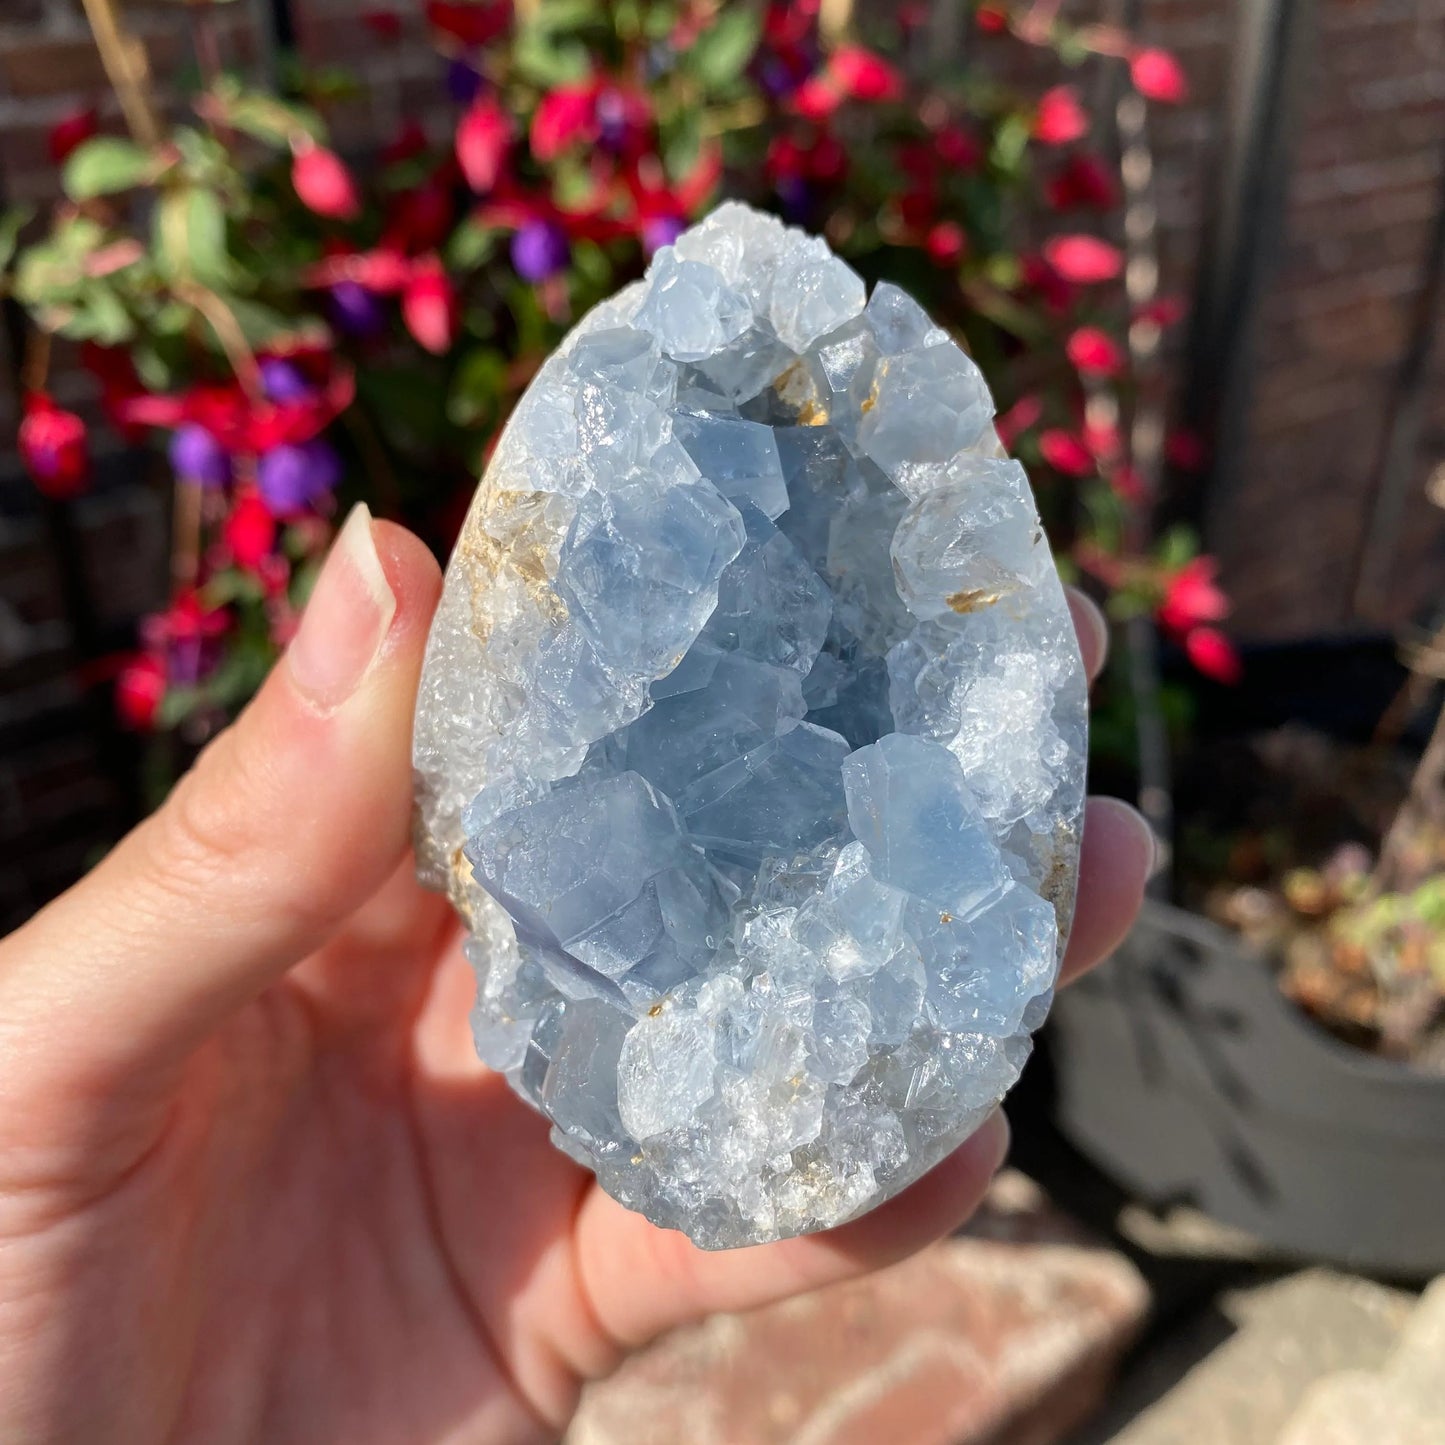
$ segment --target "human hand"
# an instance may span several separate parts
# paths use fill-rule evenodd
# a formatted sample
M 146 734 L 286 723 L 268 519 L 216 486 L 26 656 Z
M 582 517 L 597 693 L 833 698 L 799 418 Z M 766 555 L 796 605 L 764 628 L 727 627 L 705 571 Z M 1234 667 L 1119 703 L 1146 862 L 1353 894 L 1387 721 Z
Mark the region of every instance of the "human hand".
M 426 631 L 441 585 L 434 561 L 415 537 L 358 509 L 343 529 L 290 651 L 240 720 L 209 747 L 163 808 L 126 838 L 89 876 L 0 945 L 0 1439 L 29 1442 L 387 1442 L 523 1442 L 553 1437 L 571 1416 L 580 1387 L 658 1332 L 713 1311 L 745 1309 L 885 1265 L 958 1226 L 974 1208 L 1007 1147 L 1000 1114 L 909 1191 L 855 1222 L 822 1235 L 713 1255 L 619 1207 L 548 1141 L 546 1123 L 475 1059 L 466 1019 L 472 984 L 447 903 L 415 885 L 408 857 L 411 717 Z M 1122 804 L 1095 800 L 1089 811 L 1066 979 L 1108 953 L 1133 921 L 1153 853 L 1143 821 Z M 1074 609 L 1091 676 L 1103 660 L 1103 621 L 1082 601 Z

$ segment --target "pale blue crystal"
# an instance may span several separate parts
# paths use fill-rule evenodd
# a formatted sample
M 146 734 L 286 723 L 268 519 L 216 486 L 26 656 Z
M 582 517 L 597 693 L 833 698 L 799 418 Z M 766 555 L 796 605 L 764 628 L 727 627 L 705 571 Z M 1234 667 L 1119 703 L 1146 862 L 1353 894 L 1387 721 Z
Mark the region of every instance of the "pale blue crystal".
M 591 313 L 537 375 L 501 439 L 450 567 L 428 650 L 416 723 L 420 859 L 465 912 L 479 985 L 472 1026 L 479 1055 L 554 1123 L 553 1140 L 623 1203 L 711 1248 L 757 1242 L 837 1224 L 904 1188 L 973 1130 L 1015 1078 L 1049 1002 L 1072 899 L 1083 783 L 1084 685 L 1069 618 L 1022 470 L 997 456 L 991 402 L 976 367 L 902 290 L 884 284 L 873 293 L 822 243 L 731 203 L 657 254 L 646 278 Z

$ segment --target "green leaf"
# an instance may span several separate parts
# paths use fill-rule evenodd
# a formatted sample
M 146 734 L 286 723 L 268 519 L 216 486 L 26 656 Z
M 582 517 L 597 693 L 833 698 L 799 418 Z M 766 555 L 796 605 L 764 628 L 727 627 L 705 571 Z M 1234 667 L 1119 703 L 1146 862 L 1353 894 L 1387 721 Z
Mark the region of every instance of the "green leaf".
M 454 374 L 447 404 L 447 416 L 453 424 L 463 427 L 475 426 L 495 414 L 505 387 L 506 361 L 501 352 L 485 347 L 478 347 L 471 350 L 463 357 Z
M 26 206 L 13 206 L 0 213 L 0 270 L 6 269 L 16 252 L 20 232 L 34 214 L 33 208 Z
M 483 266 L 494 253 L 498 239 L 496 231 L 480 224 L 470 217 L 461 222 L 448 241 L 446 255 L 447 270 L 455 272 L 471 272 Z
M 513 62 L 517 72 L 522 78 L 544 89 L 580 82 L 589 74 L 590 64 L 586 47 L 572 42 L 561 42 L 542 30 L 532 28 L 523 32 L 516 41 L 513 51 Z
M 759 37 L 759 20 L 751 10 L 739 6 L 723 11 L 714 24 L 700 35 L 689 53 L 689 61 L 694 71 L 708 87 L 724 88 L 739 78 L 756 49 Z
M 280 336 L 296 329 L 295 320 L 278 310 L 250 299 L 228 294 L 224 299 L 240 327 L 248 345 L 254 348 L 262 348 Z
M 536 8 L 534 17 L 529 24 L 529 28 L 554 32 L 575 29 L 603 18 L 602 8 L 593 0 L 544 0 Z
M 153 158 L 150 152 L 133 142 L 119 138 L 102 136 L 90 139 L 77 148 L 65 163 L 62 175 L 62 183 L 66 194 L 73 200 L 80 201 L 129 189 L 144 181 L 153 169 Z
M 1160 538 L 1156 548 L 1156 557 L 1161 567 L 1171 571 L 1176 570 L 1190 561 L 1198 552 L 1197 538 L 1190 527 L 1181 524 L 1173 527 Z

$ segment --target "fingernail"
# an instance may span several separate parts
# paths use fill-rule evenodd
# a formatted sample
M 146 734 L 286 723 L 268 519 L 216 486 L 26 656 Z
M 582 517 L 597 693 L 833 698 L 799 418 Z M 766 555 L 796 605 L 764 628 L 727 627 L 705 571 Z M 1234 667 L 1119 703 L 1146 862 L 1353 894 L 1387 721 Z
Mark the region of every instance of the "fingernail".
M 365 504 L 356 505 L 343 525 L 323 566 L 286 657 L 296 687 L 313 707 L 324 713 L 336 710 L 355 692 L 380 651 L 396 610 L 396 602 L 376 552 L 371 529 L 371 514 Z
M 1140 832 L 1146 841 L 1148 850 L 1148 859 L 1147 876 L 1152 878 L 1162 871 L 1167 862 L 1167 853 L 1165 845 L 1154 828 L 1140 810 L 1126 803 L 1121 803 L 1134 827 Z
M 1005 1113 L 997 1108 L 981 1128 L 980 1133 L 987 1132 L 992 1152 L 990 1167 L 990 1173 L 997 1172 L 1007 1158 L 1011 1144 L 1011 1127 Z

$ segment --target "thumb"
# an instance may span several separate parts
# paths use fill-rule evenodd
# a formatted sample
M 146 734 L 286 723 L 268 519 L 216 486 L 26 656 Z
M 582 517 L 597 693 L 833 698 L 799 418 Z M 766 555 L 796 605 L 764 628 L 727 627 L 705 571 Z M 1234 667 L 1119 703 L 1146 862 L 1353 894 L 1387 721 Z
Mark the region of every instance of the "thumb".
M 0 947 L 0 1054 L 25 1053 L 49 1078 L 102 1087 L 141 1068 L 164 1066 L 189 1052 L 218 1022 L 321 943 L 392 872 L 408 844 L 411 718 L 427 628 L 440 588 L 437 564 L 418 538 L 357 506 L 337 537 L 288 652 L 238 721 L 210 744 L 161 809 L 122 841 L 93 872 Z

